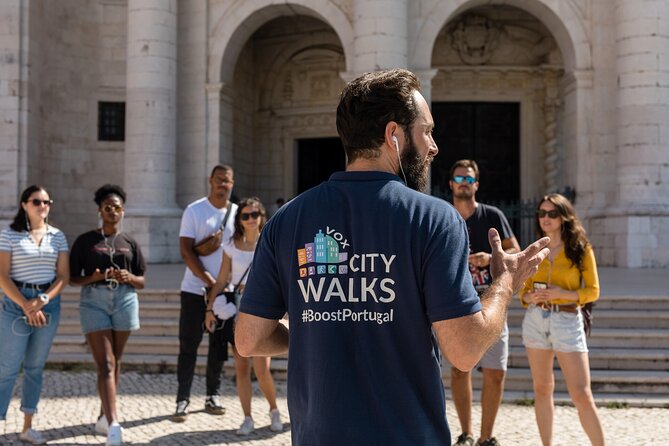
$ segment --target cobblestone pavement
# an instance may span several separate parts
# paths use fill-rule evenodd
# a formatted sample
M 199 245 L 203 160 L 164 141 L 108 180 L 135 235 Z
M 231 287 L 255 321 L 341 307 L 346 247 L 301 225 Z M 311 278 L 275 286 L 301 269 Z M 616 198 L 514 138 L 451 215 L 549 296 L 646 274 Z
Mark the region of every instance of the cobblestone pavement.
M 257 430 L 247 437 L 237 436 L 235 432 L 242 420 L 242 415 L 231 378 L 225 378 L 222 386 L 224 405 L 227 409 L 225 416 L 211 416 L 202 410 L 205 390 L 203 377 L 195 376 L 190 415 L 185 423 L 172 423 L 169 418 L 175 407 L 174 398 L 176 379 L 173 374 L 147 374 L 128 372 L 122 376 L 119 400 L 119 411 L 126 444 L 139 445 L 263 445 L 267 446 L 290 445 L 290 426 L 287 414 L 285 382 L 277 382 L 278 403 L 284 417 L 285 432 L 275 433 L 269 430 L 268 406 L 256 385 L 253 403 L 253 413 Z M 43 432 L 51 444 L 74 445 L 103 445 L 106 438 L 93 434 L 93 424 L 99 409 L 94 373 L 46 371 L 39 414 L 35 418 L 34 427 Z M 669 435 L 669 409 L 645 409 L 639 408 L 613 409 L 601 408 L 600 413 L 609 445 L 650 444 L 665 444 Z M 540 445 L 532 407 L 506 404 L 501 407 L 496 425 L 496 436 L 503 445 Z M 588 445 L 587 440 L 580 427 L 576 411 L 571 407 L 557 407 L 555 412 L 554 445 Z M 0 445 L 20 445 L 17 434 L 22 424 L 22 415 L 19 411 L 20 386 L 17 386 L 6 423 L 0 422 Z M 450 401 L 446 410 L 455 436 L 459 434 L 457 417 Z M 474 407 L 475 424 L 480 420 L 480 405 Z

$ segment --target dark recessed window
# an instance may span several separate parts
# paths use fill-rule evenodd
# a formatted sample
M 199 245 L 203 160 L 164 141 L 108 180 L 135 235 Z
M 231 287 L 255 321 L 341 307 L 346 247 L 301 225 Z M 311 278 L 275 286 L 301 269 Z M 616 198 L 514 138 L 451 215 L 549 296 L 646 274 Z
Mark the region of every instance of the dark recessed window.
M 98 113 L 98 141 L 124 141 L 125 137 L 125 102 L 99 102 Z

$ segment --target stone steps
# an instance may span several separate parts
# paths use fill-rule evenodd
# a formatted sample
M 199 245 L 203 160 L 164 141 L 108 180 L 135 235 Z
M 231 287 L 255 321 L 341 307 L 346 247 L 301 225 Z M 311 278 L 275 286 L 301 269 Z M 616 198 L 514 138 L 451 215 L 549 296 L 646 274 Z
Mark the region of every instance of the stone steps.
M 589 355 L 592 372 L 592 388 L 599 403 L 610 401 L 658 407 L 669 403 L 669 296 L 611 296 L 600 299 L 594 311 L 595 318 L 592 334 L 588 339 Z M 175 371 L 178 352 L 178 326 L 180 299 L 178 290 L 140 290 L 140 314 L 141 328 L 130 337 L 124 356 L 124 367 L 149 371 Z M 79 326 L 78 292 L 77 288 L 68 288 L 63 294 L 61 324 L 49 359 L 51 366 L 70 367 L 78 363 L 92 368 L 92 359 Z M 521 337 L 521 326 L 524 310 L 515 299 L 509 311 L 510 345 L 509 368 L 507 376 L 505 401 L 512 401 L 513 397 L 532 398 L 532 381 Z M 272 360 L 272 371 L 279 380 L 286 377 L 287 361 L 285 357 Z M 204 372 L 208 339 L 206 335 L 199 349 L 198 370 Z M 566 394 L 566 388 L 560 369 L 556 368 L 556 392 Z M 473 386 L 477 393 L 481 388 L 481 373 L 473 372 Z M 234 363 L 232 359 L 226 362 L 225 373 L 234 374 Z M 450 366 L 444 367 L 444 382 L 448 387 Z

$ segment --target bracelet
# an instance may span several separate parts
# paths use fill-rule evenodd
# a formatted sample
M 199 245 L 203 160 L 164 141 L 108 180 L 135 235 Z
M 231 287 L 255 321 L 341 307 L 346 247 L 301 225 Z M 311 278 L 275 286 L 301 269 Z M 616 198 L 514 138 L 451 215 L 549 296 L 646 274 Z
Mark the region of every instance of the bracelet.
M 213 313 L 215 312 L 211 309 L 208 309 L 204 312 L 206 313 L 210 312 Z

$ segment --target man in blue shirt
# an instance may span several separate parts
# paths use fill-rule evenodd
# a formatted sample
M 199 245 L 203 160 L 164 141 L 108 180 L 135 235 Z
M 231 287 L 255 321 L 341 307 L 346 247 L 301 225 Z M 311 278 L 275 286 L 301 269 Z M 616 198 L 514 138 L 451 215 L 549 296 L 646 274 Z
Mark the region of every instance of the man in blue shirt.
M 433 119 L 414 74 L 404 69 L 365 74 L 345 86 L 337 111 L 337 127 L 347 155 L 347 169 L 284 205 L 263 229 L 236 324 L 236 345 L 241 355 L 275 355 L 289 351 L 288 396 L 293 445 L 425 445 L 450 444 L 437 345 L 454 366 L 469 371 L 500 334 L 511 297 L 547 255 L 546 238 L 516 256 L 504 253 L 496 230 L 489 234 L 493 248 L 492 271 L 496 279 L 481 299 L 474 290 L 468 268 L 468 241 L 464 221 L 449 204 L 420 192 L 426 185 L 430 163 L 438 151 L 432 137 Z M 291 332 L 277 321 L 288 311 Z

